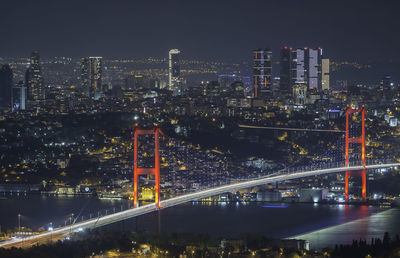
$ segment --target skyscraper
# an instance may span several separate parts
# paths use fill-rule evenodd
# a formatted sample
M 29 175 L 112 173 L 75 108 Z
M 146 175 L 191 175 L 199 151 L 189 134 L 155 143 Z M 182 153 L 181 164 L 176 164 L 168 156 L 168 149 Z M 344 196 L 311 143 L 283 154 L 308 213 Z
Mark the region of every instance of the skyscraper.
M 307 74 L 306 72 L 305 53 L 303 49 L 298 49 L 294 50 L 294 55 L 291 55 L 295 58 L 293 60 L 295 64 L 294 68 L 292 70 L 294 83 L 292 80 L 292 87 L 296 84 L 306 84 L 307 79 L 306 78 Z
M 177 49 L 171 49 L 169 52 L 169 81 L 168 88 L 170 91 L 174 91 L 176 86 L 178 86 L 180 74 L 180 51 Z
M 81 86 L 80 89 L 84 96 L 89 97 L 89 90 L 90 86 L 89 79 L 89 59 L 86 57 L 82 58 L 81 59 L 81 69 L 80 82 Z
M 253 51 L 253 75 L 254 97 L 256 98 L 261 97 L 265 97 L 271 94 L 272 90 L 271 88 L 272 84 L 272 68 L 271 59 L 272 53 L 270 49 L 266 48 L 267 49 L 259 49 Z
M 86 57 L 82 58 L 81 67 L 81 86 L 83 91 L 85 95 L 93 99 L 97 100 L 101 97 L 102 91 L 102 57 Z
M 292 92 L 292 81 L 293 69 L 295 69 L 296 68 L 295 63 L 293 60 L 293 54 L 294 54 L 291 47 L 286 46 L 281 49 L 280 56 L 280 89 L 281 93 L 286 94 L 291 94 Z
M 40 57 L 38 51 L 33 51 L 33 52 L 30 58 L 30 63 L 28 69 L 27 69 L 25 78 L 28 91 L 28 99 L 33 101 L 42 100 L 45 98 L 44 80 L 43 79 L 40 62 Z
M 320 48 L 315 49 L 307 48 L 301 48 L 295 49 L 286 46 L 281 50 L 280 73 L 280 90 L 287 93 L 292 91 L 294 85 L 306 85 L 307 90 L 318 90 L 322 89 L 322 49 Z M 329 80 L 329 59 L 328 64 L 327 73 L 328 77 L 323 78 Z
M 322 90 L 329 90 L 330 88 L 330 60 L 327 58 L 323 58 L 321 64 L 321 86 Z
M 13 80 L 13 72 L 9 65 L 7 64 L 6 64 L 1 67 L 0 72 L 0 108 L 6 108 L 11 106 L 11 99 Z
M 304 61 L 305 65 L 304 69 L 306 85 L 307 85 L 309 90 L 315 90 L 321 89 L 321 56 L 319 53 L 321 49 L 320 48 L 316 49 L 312 49 L 308 47 L 304 48 L 304 57 L 305 55 Z
M 379 90 L 380 91 L 383 98 L 383 99 L 387 100 L 391 100 L 394 95 L 394 88 L 395 90 L 394 84 L 390 75 L 385 75 L 382 79 L 380 83 Z

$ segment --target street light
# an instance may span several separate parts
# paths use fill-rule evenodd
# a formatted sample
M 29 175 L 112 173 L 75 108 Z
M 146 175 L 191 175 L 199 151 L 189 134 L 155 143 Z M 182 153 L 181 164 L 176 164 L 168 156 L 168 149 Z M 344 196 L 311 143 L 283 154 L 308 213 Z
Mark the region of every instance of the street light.
M 52 222 L 50 222 L 50 227 L 49 225 L 48 231 L 52 232 L 51 233 L 51 243 L 52 241 L 52 235 L 53 229 Z
M 18 214 L 18 229 L 20 233 L 20 226 L 21 214 Z
M 69 219 L 70 219 L 70 236 L 72 232 L 72 219 L 74 215 L 73 213 L 72 213 Z

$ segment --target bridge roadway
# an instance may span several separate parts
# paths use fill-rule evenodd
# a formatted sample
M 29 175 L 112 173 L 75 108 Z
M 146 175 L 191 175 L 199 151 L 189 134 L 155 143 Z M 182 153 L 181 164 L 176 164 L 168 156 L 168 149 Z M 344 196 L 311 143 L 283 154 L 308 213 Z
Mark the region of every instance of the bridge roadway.
M 260 185 L 301 178 L 351 171 L 366 169 L 376 169 L 394 167 L 400 166 L 400 163 L 392 163 L 390 164 L 382 164 L 363 166 L 355 166 L 321 169 L 311 171 L 290 173 L 276 175 L 276 174 L 255 179 L 249 179 L 249 181 L 242 182 L 221 186 L 192 193 L 176 197 L 161 201 L 160 204 L 162 208 L 166 208 L 178 205 L 186 202 L 200 199 L 224 193 L 231 192 Z M 22 246 L 24 242 L 31 245 L 39 242 L 44 239 L 48 239 L 53 236 L 67 235 L 73 232 L 79 231 L 90 228 L 94 228 L 110 224 L 130 218 L 153 212 L 159 210 L 155 204 L 149 204 L 143 206 L 92 219 L 80 222 L 64 227 L 56 228 L 52 231 L 48 231 L 37 235 L 27 237 L 23 239 L 14 239 L 6 241 L 0 243 L 0 247 Z

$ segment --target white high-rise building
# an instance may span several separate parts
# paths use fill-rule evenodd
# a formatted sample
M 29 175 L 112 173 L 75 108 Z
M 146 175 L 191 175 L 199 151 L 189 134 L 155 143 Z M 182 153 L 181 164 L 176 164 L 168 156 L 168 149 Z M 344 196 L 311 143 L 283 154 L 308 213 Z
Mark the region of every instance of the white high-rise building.
M 322 90 L 322 48 L 318 48 L 314 49 L 308 47 L 295 49 L 285 46 L 281 51 L 280 87 L 282 91 L 286 92 L 291 91 L 294 85 L 306 85 L 307 91 L 312 90 Z M 329 80 L 329 59 L 328 62 L 328 70 L 326 73 L 328 76 L 328 82 Z
M 180 74 L 180 59 L 179 54 L 180 56 L 180 51 L 177 49 L 171 49 L 169 52 L 169 80 L 168 89 L 172 91 L 174 91 L 176 86 L 178 86 Z
M 305 50 L 306 55 L 308 63 L 307 67 L 308 73 L 308 89 L 319 89 L 319 81 L 318 83 L 319 75 L 319 60 L 320 60 L 318 51 L 319 50 L 310 48 Z

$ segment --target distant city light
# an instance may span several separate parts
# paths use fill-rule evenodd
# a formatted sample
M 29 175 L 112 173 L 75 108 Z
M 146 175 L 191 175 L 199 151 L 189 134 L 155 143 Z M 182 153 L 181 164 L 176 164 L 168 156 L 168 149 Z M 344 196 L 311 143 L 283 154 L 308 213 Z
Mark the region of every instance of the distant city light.
M 289 206 L 279 205 L 265 205 L 261 207 L 265 208 L 286 208 Z

